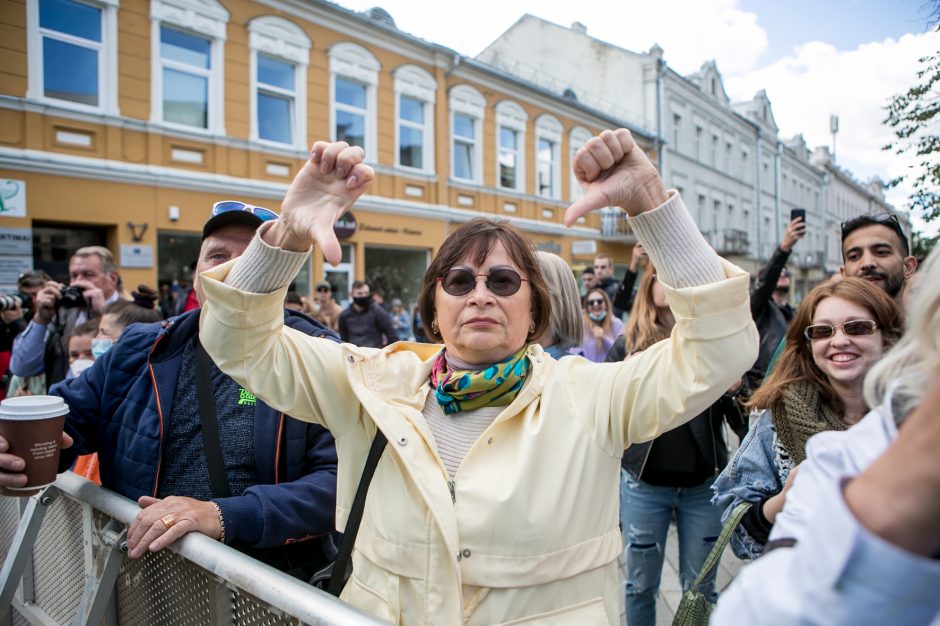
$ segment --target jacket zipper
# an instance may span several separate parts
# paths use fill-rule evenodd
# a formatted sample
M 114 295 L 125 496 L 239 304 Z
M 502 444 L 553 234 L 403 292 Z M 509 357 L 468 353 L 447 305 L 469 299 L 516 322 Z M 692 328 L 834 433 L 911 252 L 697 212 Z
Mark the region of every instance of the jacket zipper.
M 157 464 L 154 479 L 152 497 L 156 498 L 157 494 L 162 461 L 162 455 L 164 440 L 164 418 L 162 406 L 160 399 L 159 391 L 151 360 L 152 355 L 160 341 L 166 336 L 166 329 L 168 326 L 164 328 L 164 332 L 157 337 L 148 355 L 148 368 L 154 390 L 159 420 L 159 440 Z
M 276 442 L 274 465 L 274 484 L 279 484 L 279 466 L 280 454 L 282 435 L 284 431 L 285 422 L 283 413 L 281 413 L 279 418 Z

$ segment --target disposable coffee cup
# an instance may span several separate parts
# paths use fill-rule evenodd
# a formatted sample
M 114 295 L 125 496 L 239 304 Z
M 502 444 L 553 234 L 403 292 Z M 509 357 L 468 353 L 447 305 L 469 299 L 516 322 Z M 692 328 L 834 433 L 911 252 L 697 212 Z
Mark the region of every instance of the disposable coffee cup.
M 20 496 L 34 495 L 40 489 L 54 482 L 58 472 L 61 436 L 69 409 L 61 397 L 44 395 L 8 398 L 0 402 L 0 435 L 6 439 L 9 445 L 8 453 L 22 458 L 25 462 L 26 486 L 6 487 L 4 491 L 5 495 Z

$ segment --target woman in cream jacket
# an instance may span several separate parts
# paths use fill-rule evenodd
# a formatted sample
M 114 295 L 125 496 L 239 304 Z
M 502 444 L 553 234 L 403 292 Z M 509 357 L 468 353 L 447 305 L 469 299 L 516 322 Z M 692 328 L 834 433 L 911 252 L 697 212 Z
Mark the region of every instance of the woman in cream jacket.
M 654 168 L 626 130 L 602 132 L 577 153 L 573 168 L 586 193 L 565 214 L 568 225 L 591 210 L 616 203 L 627 211 L 634 231 L 658 269 L 677 322 L 672 337 L 626 363 L 594 364 L 581 358 L 551 359 L 534 340 L 547 326 L 549 299 L 532 247 L 508 224 L 478 218 L 448 236 L 427 272 L 419 303 L 428 334 L 445 345 L 398 343 L 379 350 L 312 340 L 282 326 L 283 293 L 315 241 L 331 263 L 340 259 L 331 223 L 359 197 L 375 175 L 358 148 L 318 142 L 283 202 L 281 219 L 261 229 L 243 257 L 200 276 L 207 301 L 202 313 L 201 341 L 220 368 L 269 404 L 298 418 L 323 424 L 334 434 L 339 458 L 337 528 L 343 529 L 376 427 L 389 441 L 373 478 L 343 599 L 381 618 L 407 624 L 616 624 L 622 615 L 616 559 L 622 550 L 618 495 L 620 459 L 626 446 L 651 439 L 703 411 L 755 361 L 758 338 L 749 313 L 747 274 L 720 259 L 702 239 L 676 192 L 667 192 Z

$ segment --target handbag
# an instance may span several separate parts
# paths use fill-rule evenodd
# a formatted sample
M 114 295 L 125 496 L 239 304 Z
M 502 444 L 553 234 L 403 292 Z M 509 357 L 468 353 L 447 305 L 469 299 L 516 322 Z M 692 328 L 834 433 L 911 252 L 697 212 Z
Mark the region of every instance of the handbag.
M 709 618 L 714 606 L 699 589 L 703 581 L 716 566 L 735 529 L 744 515 L 751 506 L 751 502 L 742 502 L 734 508 L 731 514 L 724 524 L 720 534 L 689 590 L 684 593 L 674 616 L 672 626 L 708 626 Z

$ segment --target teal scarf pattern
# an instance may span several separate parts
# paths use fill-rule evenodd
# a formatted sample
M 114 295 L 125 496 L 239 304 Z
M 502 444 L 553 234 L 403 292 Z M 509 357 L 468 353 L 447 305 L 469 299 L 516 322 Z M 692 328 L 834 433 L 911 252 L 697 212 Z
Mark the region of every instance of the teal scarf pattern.
M 446 359 L 445 349 L 438 354 L 432 366 L 430 382 L 435 389 L 436 399 L 445 413 L 451 415 L 456 413 L 494 406 L 507 406 L 514 400 L 523 386 L 530 368 L 530 361 L 526 355 L 527 345 L 504 360 L 478 371 L 468 370 L 450 369 Z

